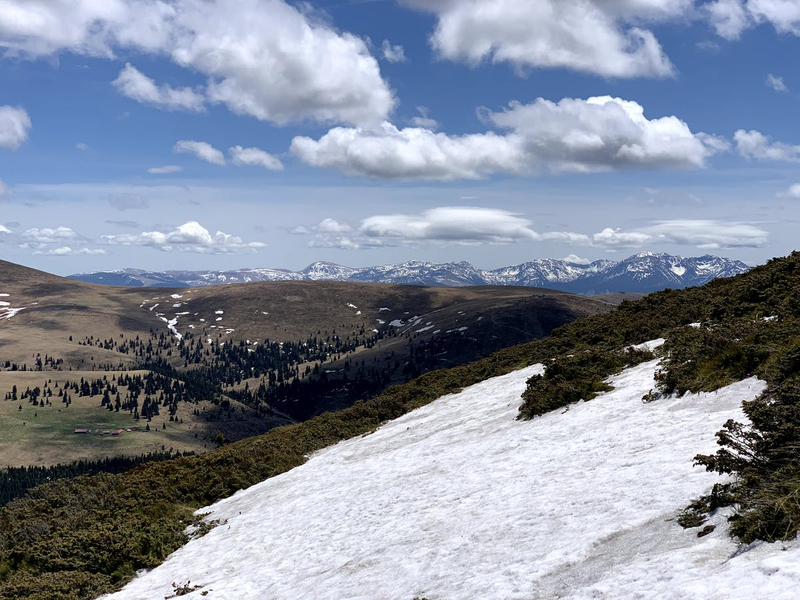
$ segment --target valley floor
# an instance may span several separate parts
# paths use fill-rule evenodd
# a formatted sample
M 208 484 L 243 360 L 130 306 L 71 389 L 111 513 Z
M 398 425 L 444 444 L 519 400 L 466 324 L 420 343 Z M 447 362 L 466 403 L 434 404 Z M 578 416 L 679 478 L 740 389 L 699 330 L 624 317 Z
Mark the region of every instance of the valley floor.
M 203 586 L 181 597 L 217 599 L 267 598 L 362 599 L 549 598 L 791 598 L 800 586 L 800 543 L 739 545 L 728 537 L 722 514 L 715 517 L 716 531 L 700 539 L 696 529 L 684 530 L 673 519 L 689 501 L 708 491 L 719 478 L 691 464 L 695 454 L 715 451 L 715 432 L 730 418 L 742 420 L 741 401 L 757 397 L 765 384 L 752 378 L 715 392 L 643 403 L 640 398 L 652 388 L 657 360 L 627 370 L 613 379 L 614 392 L 528 422 L 515 420 L 526 379 L 542 370 L 540 365 L 487 381 L 441 399 L 386 425 L 373 434 L 341 443 L 315 455 L 306 464 L 202 510 L 221 525 L 173 554 L 162 566 L 138 577 L 112 599 L 151 599 L 172 596 L 175 585 Z

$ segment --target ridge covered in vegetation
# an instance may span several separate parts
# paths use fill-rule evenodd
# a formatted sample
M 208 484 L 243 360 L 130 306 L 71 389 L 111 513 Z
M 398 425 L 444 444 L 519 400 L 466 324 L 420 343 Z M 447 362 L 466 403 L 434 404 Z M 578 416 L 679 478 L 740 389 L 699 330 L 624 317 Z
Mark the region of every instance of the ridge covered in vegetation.
M 764 378 L 770 385 L 761 398 L 744 406 L 753 426 L 729 423 L 719 435 L 721 450 L 714 456 L 697 458 L 707 468 L 736 476 L 722 500 L 738 506 L 732 530 L 744 540 L 794 537 L 800 525 L 798 446 L 800 441 L 800 254 L 795 253 L 740 276 L 681 291 L 666 290 L 635 302 L 625 302 L 612 313 L 580 320 L 555 330 L 549 338 L 506 349 L 469 365 L 429 373 L 405 385 L 392 387 L 376 398 L 335 413 L 326 413 L 304 423 L 275 429 L 265 435 L 230 444 L 208 454 L 141 466 L 127 473 L 74 479 L 41 486 L 0 510 L 0 598 L 91 598 L 124 585 L 138 569 L 154 567 L 186 541 L 185 527 L 201 522 L 193 511 L 303 463 L 310 453 L 345 439 L 369 433 L 384 422 L 472 384 L 540 361 L 548 364 L 544 377 L 531 379 L 520 416 L 528 419 L 607 389 L 606 378 L 629 364 L 650 358 L 647 353 L 625 350 L 629 346 L 664 337 L 666 358 L 658 382 L 661 393 L 712 390 L 752 374 Z

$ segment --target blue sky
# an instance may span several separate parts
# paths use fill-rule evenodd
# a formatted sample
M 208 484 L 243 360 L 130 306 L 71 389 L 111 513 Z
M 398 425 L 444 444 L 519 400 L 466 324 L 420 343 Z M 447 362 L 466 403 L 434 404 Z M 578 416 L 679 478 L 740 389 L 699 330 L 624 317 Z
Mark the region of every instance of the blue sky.
M 406 0 L 286 2 L 279 0 L 0 0 L 0 257 L 60 274 L 113 268 L 190 269 L 269 266 L 299 269 L 318 259 L 359 266 L 416 259 L 436 261 L 467 260 L 488 269 L 542 257 L 620 258 L 644 250 L 690 255 L 713 253 L 756 263 L 794 250 L 800 203 L 800 122 L 795 116 L 800 98 L 800 76 L 795 65 L 800 45 L 800 0 Z

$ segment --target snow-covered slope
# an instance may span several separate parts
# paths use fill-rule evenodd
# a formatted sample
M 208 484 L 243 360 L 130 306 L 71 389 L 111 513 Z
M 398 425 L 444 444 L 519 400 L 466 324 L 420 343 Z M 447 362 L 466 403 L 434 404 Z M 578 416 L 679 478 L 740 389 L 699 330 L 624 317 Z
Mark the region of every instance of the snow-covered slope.
M 697 258 L 689 258 L 644 252 L 621 261 L 599 260 L 588 264 L 552 259 L 541 259 L 490 271 L 478 269 L 465 261 L 441 264 L 418 261 L 356 269 L 327 262 L 316 262 L 300 272 L 277 269 L 246 269 L 235 271 L 171 271 L 155 273 L 132 269 L 119 271 L 79 274 L 71 277 L 82 281 L 112 285 L 192 287 L 259 281 L 311 280 L 350 281 L 438 286 L 502 285 L 551 288 L 581 294 L 599 294 L 609 292 L 649 293 L 669 287 L 680 288 L 704 284 L 717 277 L 727 277 L 746 272 L 749 268 L 744 263 L 709 255 Z
M 515 420 L 528 377 L 541 371 L 540 365 L 487 381 L 437 401 L 388 424 L 373 434 L 341 443 L 313 456 L 306 464 L 202 510 L 222 524 L 172 555 L 162 566 L 137 578 L 112 599 L 150 599 L 171 596 L 173 583 L 203 586 L 182 597 L 217 599 L 264 598 L 364 599 L 583 598 L 794 598 L 800 582 L 800 546 L 797 542 L 740 548 L 727 537 L 723 521 L 708 537 L 698 538 L 695 530 L 682 530 L 672 519 L 689 500 L 709 490 L 718 477 L 692 465 L 694 454 L 715 450 L 715 433 L 728 418 L 742 419 L 741 401 L 755 397 L 765 385 L 753 378 L 712 393 L 643 404 L 640 397 L 652 388 L 656 360 L 628 370 L 612 379 L 617 390 L 527 423 Z

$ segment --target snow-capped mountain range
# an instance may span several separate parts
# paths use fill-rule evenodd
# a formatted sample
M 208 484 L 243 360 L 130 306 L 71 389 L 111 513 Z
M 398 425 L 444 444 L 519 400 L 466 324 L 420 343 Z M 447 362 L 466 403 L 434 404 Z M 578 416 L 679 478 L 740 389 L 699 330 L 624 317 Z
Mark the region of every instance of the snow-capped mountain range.
M 481 270 L 466 262 L 439 264 L 412 260 L 401 264 L 359 268 L 352 268 L 328 262 L 316 262 L 300 272 L 278 269 L 261 268 L 226 271 L 177 271 L 151 272 L 135 269 L 77 274 L 69 277 L 85 282 L 136 287 L 197 287 L 263 281 L 345 281 L 457 287 L 464 286 L 501 285 L 551 288 L 579 294 L 590 295 L 613 292 L 648 293 L 668 288 L 676 289 L 704 284 L 715 278 L 733 276 L 748 271 L 749 267 L 743 262 L 709 255 L 687 258 L 661 253 L 643 252 L 620 261 L 600 260 L 585 264 L 555 259 L 540 259 L 494 270 Z

